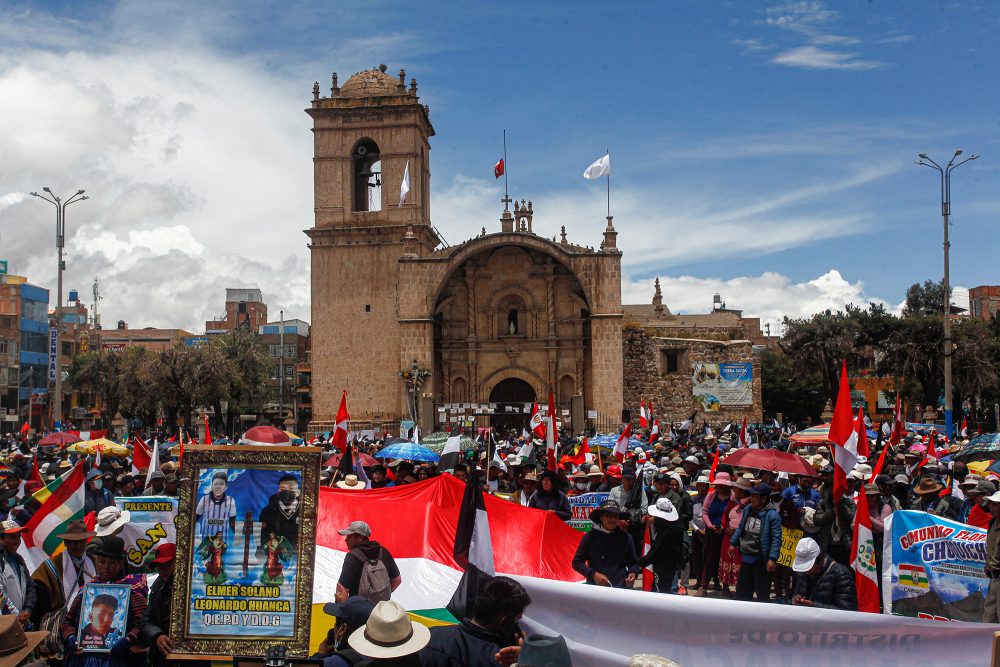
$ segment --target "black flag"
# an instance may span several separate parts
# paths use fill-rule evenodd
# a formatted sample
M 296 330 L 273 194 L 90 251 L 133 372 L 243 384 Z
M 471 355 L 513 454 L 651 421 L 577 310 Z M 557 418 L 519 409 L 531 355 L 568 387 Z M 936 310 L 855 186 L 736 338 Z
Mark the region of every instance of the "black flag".
M 453 555 L 457 563 L 465 569 L 457 589 L 446 608 L 456 619 L 473 618 L 477 593 L 484 583 L 492 578 L 495 573 L 488 519 L 484 500 L 482 486 L 474 463 L 468 476 L 459 512 Z

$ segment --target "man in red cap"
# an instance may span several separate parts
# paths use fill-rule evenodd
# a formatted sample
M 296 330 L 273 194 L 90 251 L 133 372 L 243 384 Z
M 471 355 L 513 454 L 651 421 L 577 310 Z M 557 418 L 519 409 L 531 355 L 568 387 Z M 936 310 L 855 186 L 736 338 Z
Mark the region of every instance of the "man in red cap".
M 159 575 L 151 588 L 148 604 L 140 624 L 139 638 L 140 644 L 149 646 L 148 657 L 149 664 L 155 666 L 167 664 L 166 657 L 171 651 L 172 647 L 170 636 L 170 618 L 171 599 L 174 580 L 176 545 L 172 543 L 164 543 L 157 548 L 155 557 L 151 563 Z
M 30 572 L 23 558 L 17 551 L 21 543 L 21 533 L 24 528 L 8 522 L 4 522 L 0 531 L 0 542 L 4 548 L 0 559 L 0 582 L 3 586 L 10 601 L 18 611 L 18 620 L 23 626 L 28 620 L 35 601 L 35 585 Z

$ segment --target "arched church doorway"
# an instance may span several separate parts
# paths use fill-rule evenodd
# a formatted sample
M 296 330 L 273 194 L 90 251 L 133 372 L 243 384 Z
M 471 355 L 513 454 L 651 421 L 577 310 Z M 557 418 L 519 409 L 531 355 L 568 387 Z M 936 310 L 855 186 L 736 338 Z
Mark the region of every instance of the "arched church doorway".
M 519 378 L 507 378 L 497 383 L 491 391 L 489 399 L 490 404 L 495 403 L 497 407 L 491 418 L 491 425 L 498 434 L 506 434 L 511 428 L 520 432 L 521 428 L 527 425 L 530 414 L 525 414 L 523 410 L 524 405 L 536 402 L 536 393 L 529 383 Z M 516 412 L 506 410 L 508 406 L 517 407 Z

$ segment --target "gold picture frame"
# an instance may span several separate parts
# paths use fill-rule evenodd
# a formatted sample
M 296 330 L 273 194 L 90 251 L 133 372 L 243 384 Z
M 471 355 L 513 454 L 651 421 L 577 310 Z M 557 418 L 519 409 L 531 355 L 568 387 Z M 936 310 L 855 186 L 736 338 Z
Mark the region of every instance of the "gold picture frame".
M 316 519 L 322 449 L 312 447 L 268 446 L 186 446 L 179 475 L 187 481 L 179 486 L 176 565 L 169 623 L 175 658 L 201 656 L 265 655 L 269 646 L 284 645 L 289 657 L 304 657 L 308 654 L 315 560 Z M 296 488 L 289 482 L 271 487 L 275 479 L 298 478 L 297 508 L 279 527 L 260 509 L 266 491 L 276 488 L 264 507 L 277 507 L 283 491 Z M 216 503 L 216 514 L 199 510 L 199 501 L 207 502 L 214 482 L 224 472 L 227 486 L 216 497 L 232 506 Z M 230 544 L 242 548 L 242 559 L 238 553 L 226 556 Z M 256 544 L 254 563 L 250 566 L 250 545 Z M 289 524 L 295 514 L 296 533 Z M 237 497 L 237 480 L 244 475 Z M 286 513 L 292 503 L 281 506 Z M 217 515 L 226 519 L 207 519 Z

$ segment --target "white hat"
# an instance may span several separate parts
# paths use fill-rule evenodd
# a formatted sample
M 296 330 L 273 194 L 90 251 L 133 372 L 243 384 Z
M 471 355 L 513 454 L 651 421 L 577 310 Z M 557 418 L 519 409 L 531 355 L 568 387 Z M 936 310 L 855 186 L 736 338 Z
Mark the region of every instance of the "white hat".
M 683 461 L 683 462 L 688 463 L 692 463 L 696 465 L 700 465 L 700 462 L 698 458 L 692 455 L 688 455 Z
M 336 483 L 336 486 L 341 489 L 350 490 L 366 490 L 366 485 L 360 481 L 357 475 L 352 474 L 346 476 L 343 480 Z
M 708 474 L 701 474 L 695 479 L 695 484 L 711 484 Z
M 348 639 L 349 646 L 365 657 L 380 659 L 396 658 L 416 653 L 429 643 L 430 635 L 428 628 L 421 624 L 412 622 L 403 607 L 395 601 L 379 601 L 372 611 L 367 623 L 353 632 Z
M 1000 491 L 998 491 L 985 499 L 987 500 L 987 501 L 996 503 L 1000 503 Z
M 648 507 L 647 511 L 649 515 L 671 521 L 676 521 L 680 515 L 671 501 L 667 497 L 662 497 L 656 500 L 655 505 Z
M 795 551 L 795 558 L 792 565 L 793 572 L 803 573 L 810 570 L 821 553 L 821 550 L 817 542 L 811 538 L 804 537 L 797 543 Z
M 633 450 L 633 453 L 638 454 L 644 452 L 643 448 L 639 446 L 635 446 Z
M 626 667 L 681 667 L 679 664 L 671 660 L 652 654 L 638 654 L 630 657 Z
M 365 521 L 353 521 L 344 529 L 338 530 L 338 534 L 343 536 L 354 535 L 358 535 L 362 537 L 369 538 L 371 535 L 371 528 Z
M 126 510 L 122 510 L 116 506 L 110 506 L 102 509 L 98 514 L 95 529 L 97 536 L 106 536 L 110 535 L 130 521 L 130 512 Z

